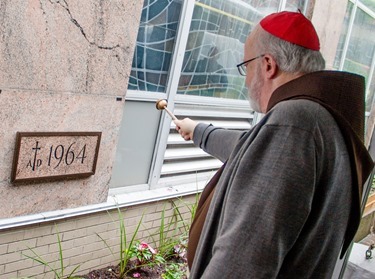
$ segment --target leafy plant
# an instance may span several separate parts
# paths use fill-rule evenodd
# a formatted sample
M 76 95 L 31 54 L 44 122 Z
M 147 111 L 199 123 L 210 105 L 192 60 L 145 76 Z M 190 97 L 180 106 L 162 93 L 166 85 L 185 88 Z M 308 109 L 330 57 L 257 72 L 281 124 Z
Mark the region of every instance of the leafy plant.
M 171 279 L 184 278 L 186 263 L 168 263 L 167 260 L 172 259 L 180 261 L 186 259 L 187 241 L 188 232 L 191 221 L 194 217 L 198 200 L 197 194 L 195 203 L 187 205 L 191 215 L 191 220 L 185 221 L 176 203 L 171 202 L 173 212 L 172 216 L 167 217 L 167 212 L 166 203 L 161 213 L 160 225 L 156 233 L 148 235 L 153 241 L 153 243 L 158 243 L 158 249 L 154 249 L 147 243 L 143 241 L 135 240 L 144 216 L 143 214 L 137 225 L 135 230 L 129 242 L 127 238 L 123 215 L 118 207 L 118 216 L 120 227 L 120 253 L 119 276 L 121 278 L 131 272 L 135 272 L 132 275 L 135 279 L 140 277 L 139 269 L 145 266 L 153 267 L 156 265 L 165 266 L 165 272 L 161 278 Z M 114 256 L 113 251 L 106 241 L 98 234 L 96 235 L 104 242 Z M 154 239 L 155 236 L 159 236 L 157 240 Z
M 129 252 L 130 256 L 136 258 L 138 262 L 137 267 L 142 266 L 148 265 L 152 266 L 157 264 L 161 264 L 165 263 L 165 261 L 163 257 L 154 249 L 148 244 L 145 242 L 136 241 L 134 245 L 131 248 Z
M 133 269 L 134 268 L 127 268 L 128 265 L 130 261 L 133 256 L 132 247 L 134 244 L 135 238 L 138 232 L 144 216 L 144 212 L 142 215 L 132 236 L 129 242 L 128 241 L 126 232 L 126 228 L 124 222 L 124 218 L 120 208 L 117 208 L 118 212 L 118 218 L 120 225 L 120 256 L 119 254 L 120 261 L 119 265 L 120 269 L 120 273 L 119 276 L 120 278 L 124 277 L 127 273 Z M 105 240 L 98 234 L 96 234 L 105 244 L 109 249 L 111 252 L 113 256 L 114 254 L 111 248 Z
M 64 266 L 64 261 L 60 235 L 56 224 L 55 226 L 57 234 L 57 240 L 59 251 L 59 261 L 60 265 L 59 268 L 56 268 L 52 267 L 50 263 L 49 263 L 45 260 L 33 249 L 27 246 L 27 248 L 35 255 L 31 256 L 22 253 L 22 255 L 35 261 L 49 268 L 54 274 L 56 279 L 61 279 L 65 278 L 69 279 L 78 278 L 76 277 L 72 277 L 74 273 L 80 266 L 80 265 L 76 266 L 70 273 L 67 277 L 64 277 L 64 273 L 65 271 L 67 266 Z
M 172 204 L 175 211 L 182 223 L 184 231 L 183 232 L 183 233 L 188 234 L 190 227 L 191 224 L 194 219 L 198 205 L 199 198 L 199 194 L 196 194 L 195 197 L 195 202 L 192 204 L 184 202 L 180 197 L 179 201 L 182 203 L 187 207 L 190 214 L 190 220 L 187 222 L 186 222 L 181 213 L 179 209 L 179 206 L 173 201 L 171 201 Z
M 185 274 L 184 270 L 181 268 L 183 265 L 184 264 L 176 263 L 170 263 L 172 264 L 167 264 L 165 267 L 165 273 L 162 274 L 162 278 L 165 279 L 178 279 L 182 278 Z
M 161 214 L 161 223 L 159 229 L 159 249 L 160 253 L 163 257 L 168 258 L 168 257 L 171 253 L 175 244 L 177 243 L 176 236 L 178 229 L 178 218 L 174 211 L 173 215 L 167 220 L 165 216 L 166 211 L 164 205 L 164 208 Z
M 173 215 L 168 218 L 166 216 L 166 207 L 167 203 L 166 203 L 161 213 L 160 224 L 159 228 L 157 230 L 155 234 L 150 234 L 150 238 L 152 239 L 153 243 L 158 243 L 158 254 L 166 260 L 173 256 L 174 252 L 173 250 L 174 246 L 178 244 L 179 240 L 178 238 L 179 234 L 179 228 L 180 230 L 178 216 L 174 210 Z M 156 236 L 159 238 L 155 239 L 155 237 Z
M 186 260 L 187 248 L 188 236 L 186 235 L 182 235 L 180 238 L 180 239 L 179 243 L 174 246 L 174 253 L 176 256 L 177 257 L 181 259 Z
M 173 214 L 168 219 L 166 216 L 167 211 L 166 207 L 168 203 L 164 204 L 164 207 L 161 213 L 160 225 L 156 233 L 150 235 L 154 243 L 159 243 L 158 248 L 159 252 L 162 257 L 167 260 L 171 258 L 180 258 L 184 259 L 186 254 L 188 234 L 190 227 L 191 223 L 194 218 L 199 199 L 199 194 L 195 194 L 195 201 L 191 203 L 184 202 L 180 197 L 179 201 L 179 205 L 173 201 L 169 201 L 172 206 Z M 190 214 L 189 220 L 185 220 L 180 210 L 181 204 L 187 207 Z M 158 239 L 155 239 L 155 236 L 158 236 Z

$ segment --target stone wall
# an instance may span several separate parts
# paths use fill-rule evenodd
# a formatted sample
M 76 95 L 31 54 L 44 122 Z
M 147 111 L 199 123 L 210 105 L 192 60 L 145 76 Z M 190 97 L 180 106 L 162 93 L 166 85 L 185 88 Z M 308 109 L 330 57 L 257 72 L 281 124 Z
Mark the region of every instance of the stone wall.
M 4 218 L 82 206 L 106 201 L 124 102 L 143 2 L 138 0 L 82 0 L 78 1 L 36 0 L 1 0 L 0 5 L 0 177 L 0 218 Z M 11 170 L 17 132 L 70 132 L 72 131 L 89 131 L 102 132 L 101 142 L 96 170 L 96 174 L 88 178 L 44 183 L 27 183 L 19 186 L 10 183 Z

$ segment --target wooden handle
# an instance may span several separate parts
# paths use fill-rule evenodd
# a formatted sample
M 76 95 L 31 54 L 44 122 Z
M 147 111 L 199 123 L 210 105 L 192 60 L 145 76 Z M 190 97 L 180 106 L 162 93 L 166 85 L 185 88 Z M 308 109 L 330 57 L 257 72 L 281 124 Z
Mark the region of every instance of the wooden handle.
M 165 111 L 170 115 L 173 120 L 178 120 L 174 114 L 166 107 L 164 107 Z

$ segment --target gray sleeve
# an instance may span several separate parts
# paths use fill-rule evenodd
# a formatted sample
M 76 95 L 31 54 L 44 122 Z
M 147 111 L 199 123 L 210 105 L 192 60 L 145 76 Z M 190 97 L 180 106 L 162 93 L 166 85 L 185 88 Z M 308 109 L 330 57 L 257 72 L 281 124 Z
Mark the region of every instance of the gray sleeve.
M 308 216 L 311 205 L 315 182 L 315 157 L 314 140 L 309 132 L 291 127 L 266 126 L 260 132 L 258 136 L 247 149 L 240 163 L 229 170 L 233 175 L 222 183 L 229 184 L 223 201 L 213 200 L 215 212 L 221 212 L 220 222 L 216 240 L 211 248 L 212 257 L 204 271 L 202 278 L 232 278 L 231 275 L 235 274 L 237 278 L 276 278 L 284 259 L 296 240 Z M 217 190 L 220 197 L 223 190 Z
M 199 123 L 194 130 L 193 139 L 194 144 L 202 149 L 209 154 L 217 158 L 223 162 L 226 161 L 236 145 L 237 145 L 238 141 L 246 132 L 234 130 L 229 130 L 222 128 L 215 127 L 210 124 Z

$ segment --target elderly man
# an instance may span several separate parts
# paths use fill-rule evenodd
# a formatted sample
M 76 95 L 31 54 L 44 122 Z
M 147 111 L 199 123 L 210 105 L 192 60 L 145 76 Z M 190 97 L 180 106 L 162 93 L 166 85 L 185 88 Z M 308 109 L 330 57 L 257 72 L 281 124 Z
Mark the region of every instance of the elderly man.
M 176 128 L 185 140 L 193 140 L 195 144 L 225 163 L 203 191 L 195 218 L 190 231 L 188 260 L 191 271 L 190 278 L 331 278 L 337 257 L 344 254 L 357 230 L 360 219 L 360 200 L 363 184 L 373 168 L 373 162 L 363 144 L 364 132 L 364 79 L 360 76 L 343 72 L 323 71 L 325 63 L 319 50 L 319 39 L 311 22 L 300 13 L 282 12 L 268 15 L 253 30 L 245 43 L 244 62 L 237 65 L 241 74 L 245 75 L 251 105 L 254 110 L 265 114 L 261 121 L 249 131 L 232 131 L 193 121 L 189 119 L 175 120 Z

